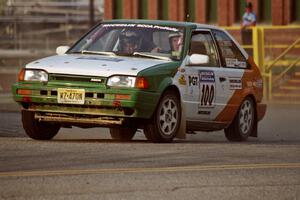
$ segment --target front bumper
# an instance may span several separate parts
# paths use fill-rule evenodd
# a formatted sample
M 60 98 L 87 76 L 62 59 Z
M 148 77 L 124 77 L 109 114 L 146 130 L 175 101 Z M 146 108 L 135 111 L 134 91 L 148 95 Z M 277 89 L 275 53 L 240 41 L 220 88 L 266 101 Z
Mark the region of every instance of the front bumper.
M 98 121 L 98 124 L 112 122 L 116 119 L 121 122 L 123 118 L 136 118 L 149 119 L 152 115 L 160 96 L 159 93 L 135 89 L 121 89 L 92 86 L 84 86 L 68 84 L 56 85 L 37 83 L 18 82 L 12 86 L 12 90 L 15 101 L 22 105 L 25 110 L 37 112 L 36 119 L 47 121 L 57 121 L 72 122 L 77 122 L 79 118 L 85 123 L 92 123 Z M 84 104 L 80 105 L 74 104 L 64 104 L 58 103 L 57 96 L 57 88 L 80 89 L 85 89 L 85 99 Z M 21 89 L 26 90 L 31 90 L 30 95 L 20 95 L 17 91 Z M 117 99 L 121 95 L 128 95 L 131 97 L 127 99 Z

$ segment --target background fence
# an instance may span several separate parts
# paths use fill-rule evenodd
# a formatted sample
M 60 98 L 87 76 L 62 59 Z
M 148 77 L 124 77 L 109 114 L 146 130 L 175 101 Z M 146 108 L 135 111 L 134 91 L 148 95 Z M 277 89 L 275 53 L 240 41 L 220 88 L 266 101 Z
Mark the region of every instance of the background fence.
M 89 29 L 90 23 L 90 17 L 91 1 L 83 0 L 0 0 L 0 92 L 9 92 L 11 84 L 15 82 L 18 71 L 27 63 L 36 59 L 54 54 L 57 46 L 62 45 L 71 45 L 82 35 Z M 103 18 L 103 1 L 99 0 L 94 0 L 93 5 L 94 21 L 97 22 Z

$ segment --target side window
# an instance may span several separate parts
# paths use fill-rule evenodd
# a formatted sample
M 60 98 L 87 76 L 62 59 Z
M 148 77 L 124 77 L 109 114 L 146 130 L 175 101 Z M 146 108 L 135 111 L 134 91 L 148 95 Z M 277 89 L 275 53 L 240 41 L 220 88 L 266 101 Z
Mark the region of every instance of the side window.
M 236 68 L 247 68 L 247 64 L 246 60 L 238 48 L 228 35 L 221 31 L 214 30 L 213 32 L 218 45 L 220 51 L 221 57 L 222 62 L 225 67 Z
M 210 32 L 196 32 L 194 33 L 193 34 L 191 40 L 189 52 L 189 55 L 196 54 L 201 54 L 209 56 L 209 64 L 204 65 L 206 66 L 210 66 L 214 67 L 218 66 L 217 53 L 214 45 L 212 36 L 211 36 Z

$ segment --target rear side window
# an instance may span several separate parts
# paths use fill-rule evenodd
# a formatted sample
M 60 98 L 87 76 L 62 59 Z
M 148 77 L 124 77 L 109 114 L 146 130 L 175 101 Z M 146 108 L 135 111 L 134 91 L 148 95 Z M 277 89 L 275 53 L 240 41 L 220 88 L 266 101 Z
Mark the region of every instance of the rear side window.
M 243 69 L 247 68 L 247 63 L 245 58 L 238 48 L 228 35 L 221 31 L 214 30 L 213 33 L 220 51 L 222 63 L 223 63 L 223 66 L 231 68 L 243 68 Z

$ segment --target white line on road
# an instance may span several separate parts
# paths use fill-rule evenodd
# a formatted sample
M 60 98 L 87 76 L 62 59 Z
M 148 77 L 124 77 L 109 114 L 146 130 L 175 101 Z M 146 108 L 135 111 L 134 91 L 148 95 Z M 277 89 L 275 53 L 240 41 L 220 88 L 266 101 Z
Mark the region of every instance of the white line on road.
M 33 171 L 20 171 L 4 172 L 0 172 L 0 177 L 25 177 L 48 176 L 55 176 L 78 175 L 96 174 L 113 173 L 149 173 L 172 172 L 182 172 L 205 171 L 211 171 L 234 170 L 244 170 L 267 169 L 296 169 L 300 168 L 300 163 L 272 163 L 270 164 L 247 164 L 225 165 L 207 165 L 209 166 L 201 165 L 189 166 L 167 167 L 140 168 L 114 168 L 108 169 L 110 168 L 86 169 L 69 169 L 63 170 Z

